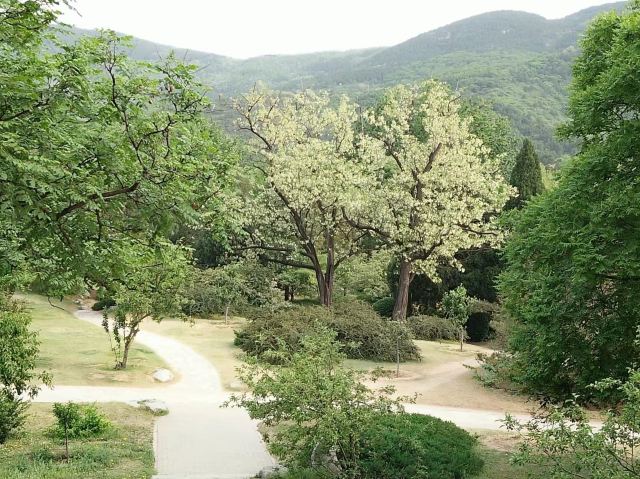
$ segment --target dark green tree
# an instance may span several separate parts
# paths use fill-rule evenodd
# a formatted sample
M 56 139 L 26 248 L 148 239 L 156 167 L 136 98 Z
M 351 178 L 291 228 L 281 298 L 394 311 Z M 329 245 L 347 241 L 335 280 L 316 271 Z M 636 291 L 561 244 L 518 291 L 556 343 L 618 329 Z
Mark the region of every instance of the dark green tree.
M 638 116 L 640 109 L 640 34 L 640 1 L 634 0 L 625 14 L 610 13 L 599 17 L 590 26 L 582 43 L 582 53 L 575 63 L 569 110 L 570 121 L 560 131 L 566 136 L 579 139 L 582 144 L 580 153 L 563 170 L 557 188 L 530 201 L 516 217 L 512 235 L 505 249 L 506 269 L 499 281 L 505 307 L 516 322 L 509 343 L 511 362 L 511 377 L 532 392 L 562 399 L 578 392 L 585 401 L 597 392 L 588 385 L 608 377 L 625 382 L 640 353 L 640 345 L 635 341 L 640 319 L 640 124 Z
M 510 178 L 510 184 L 518 189 L 518 195 L 510 200 L 506 209 L 519 208 L 534 197 L 542 193 L 545 189 L 542 177 L 541 166 L 533 144 L 528 138 L 525 138 L 516 159 Z

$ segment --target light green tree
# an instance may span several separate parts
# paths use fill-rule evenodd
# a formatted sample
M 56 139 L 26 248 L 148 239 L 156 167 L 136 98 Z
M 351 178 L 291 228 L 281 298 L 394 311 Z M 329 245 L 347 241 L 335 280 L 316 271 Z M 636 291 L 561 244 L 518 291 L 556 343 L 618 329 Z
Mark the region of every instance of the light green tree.
M 455 324 L 459 332 L 460 350 L 463 350 L 465 331 L 465 327 L 469 318 L 470 311 L 472 300 L 467 294 L 467 289 L 461 285 L 454 289 L 446 292 L 443 296 L 443 298 L 439 308 L 444 316 Z
M 255 186 L 242 203 L 243 222 L 250 248 L 259 250 L 261 259 L 291 267 L 308 269 L 314 272 L 321 304 L 329 306 L 332 301 L 336 269 L 345 261 L 360 251 L 369 232 L 356 229 L 345 220 L 341 210 L 359 197 L 353 191 L 366 186 L 367 178 L 354 158 L 365 153 L 354 128 L 357 118 L 357 107 L 343 96 L 334 106 L 327 94 L 307 91 L 293 95 L 277 95 L 257 88 L 235 101 L 234 106 L 239 115 L 238 127 L 252 136 L 255 155 L 253 165 L 259 172 Z
M 400 260 L 399 279 L 393 316 L 397 320 L 403 320 L 407 314 L 409 286 L 417 271 L 438 281 L 437 266 L 445 262 L 458 266 L 454 256 L 458 250 L 499 242 L 501 233 L 491 220 L 491 215 L 500 211 L 512 193 L 512 189 L 503 179 L 500 163 L 470 130 L 470 120 L 460 115 L 458 98 L 443 84 L 430 80 L 418 87 L 399 86 L 388 90 L 378 105 L 367 112 L 364 118 L 371 144 L 380 146 L 368 150 L 383 153 L 368 155 L 365 159 L 371 183 L 361 193 L 367 200 L 353 201 L 345 211 L 351 225 L 376 235 Z

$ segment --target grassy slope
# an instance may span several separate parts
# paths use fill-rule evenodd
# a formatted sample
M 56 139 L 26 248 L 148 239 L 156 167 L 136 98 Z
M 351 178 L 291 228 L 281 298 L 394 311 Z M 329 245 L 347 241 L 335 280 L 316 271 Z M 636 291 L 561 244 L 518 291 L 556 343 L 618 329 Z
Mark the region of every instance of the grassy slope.
M 64 447 L 61 441 L 49 438 L 45 432 L 54 422 L 50 404 L 33 404 L 29 410 L 29 417 L 23 431 L 0 448 L 0 477 L 4 479 L 84 479 L 91 478 L 112 479 L 148 479 L 154 474 L 153 441 L 153 415 L 144 411 L 120 404 L 100 404 L 99 409 L 105 413 L 115 427 L 100 438 L 70 441 L 71 462 L 67 465 L 63 460 Z
M 148 349 L 134 343 L 130 356 L 127 371 L 117 371 L 113 369 L 114 359 L 107 334 L 99 328 L 74 317 L 71 313 L 75 308 L 72 303 L 52 301 L 58 308 L 51 306 L 42 296 L 28 295 L 27 299 L 31 309 L 33 321 L 32 325 L 33 329 L 39 331 L 41 343 L 38 367 L 50 371 L 53 375 L 53 384 L 66 385 L 155 386 L 151 374 L 157 368 L 166 366 L 161 359 Z

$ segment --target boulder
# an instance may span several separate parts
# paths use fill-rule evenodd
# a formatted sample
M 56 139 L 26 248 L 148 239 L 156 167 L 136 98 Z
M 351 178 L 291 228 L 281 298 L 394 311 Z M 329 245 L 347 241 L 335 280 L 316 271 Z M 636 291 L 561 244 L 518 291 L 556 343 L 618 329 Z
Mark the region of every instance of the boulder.
M 174 377 L 173 373 L 169 370 L 164 368 L 160 368 L 155 370 L 152 375 L 153 379 L 158 382 L 165 383 L 171 381 Z

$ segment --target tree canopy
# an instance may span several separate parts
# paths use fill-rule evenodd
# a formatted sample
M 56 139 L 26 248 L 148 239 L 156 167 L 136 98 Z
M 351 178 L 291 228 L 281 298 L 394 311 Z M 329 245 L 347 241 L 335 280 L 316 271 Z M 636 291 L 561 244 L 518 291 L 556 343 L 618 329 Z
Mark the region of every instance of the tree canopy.
M 569 106 L 570 121 L 562 128 L 563 134 L 580 139 L 582 146 L 579 155 L 563 170 L 557 188 L 535 199 L 518 214 L 513 234 L 505 250 L 507 267 L 500 280 L 500 289 L 505 306 L 515 320 L 515 329 L 509 344 L 513 359 L 512 377 L 530 390 L 554 397 L 563 397 L 580 392 L 585 400 L 596 393 L 587 385 L 604 378 L 625 379 L 639 351 L 635 339 L 640 318 L 640 297 L 637 293 L 640 279 L 640 178 L 638 169 L 640 146 L 640 99 L 637 94 L 640 89 L 640 41 L 637 34 L 640 17 L 640 2 L 634 0 L 625 14 L 612 13 L 601 16 L 590 26 L 582 43 L 583 52 L 576 62 Z

